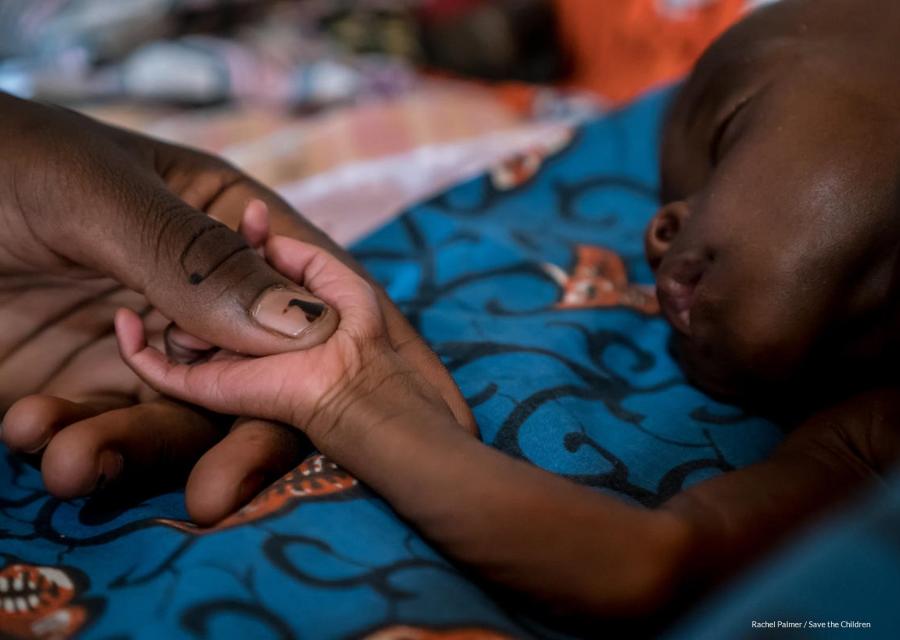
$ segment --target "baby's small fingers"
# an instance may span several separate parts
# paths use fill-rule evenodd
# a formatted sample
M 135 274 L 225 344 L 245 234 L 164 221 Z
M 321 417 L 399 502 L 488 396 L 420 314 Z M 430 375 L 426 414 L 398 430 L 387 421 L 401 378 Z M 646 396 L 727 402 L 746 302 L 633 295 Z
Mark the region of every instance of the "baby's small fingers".
M 28 454 L 39 454 L 58 432 L 73 423 L 97 415 L 98 411 L 90 406 L 51 396 L 39 395 L 32 395 L 21 399 L 12 405 L 4 417 L 0 441 L 14 452 Z
M 375 291 L 367 281 L 323 248 L 283 236 L 272 236 L 266 244 L 266 257 L 270 264 L 282 274 L 297 283 L 301 284 L 315 296 L 337 310 L 340 317 L 340 326 L 356 336 L 365 337 L 383 333 L 384 323 Z
M 292 428 L 268 421 L 252 419 L 242 419 L 237 422 L 231 433 L 206 453 L 195 466 L 189 477 L 185 494 L 187 509 L 192 519 L 201 526 L 208 526 L 218 522 L 244 505 L 270 484 L 298 465 L 311 450 L 311 445 L 300 432 Z
M 253 199 L 246 206 L 239 227 L 239 231 L 243 236 L 249 245 L 261 253 L 263 253 L 264 246 L 270 235 L 270 227 L 268 207 L 264 201 L 257 199 Z
M 369 286 L 364 279 L 324 248 L 284 236 L 271 236 L 266 244 L 267 261 L 282 274 L 297 283 L 302 283 L 309 290 L 325 288 L 334 282 L 341 282 L 348 285 L 356 292 L 365 291 Z
M 148 385 L 161 394 L 202 406 L 218 413 L 234 415 L 253 415 L 274 419 L 282 419 L 277 413 L 279 409 L 259 394 L 251 390 L 265 370 L 267 358 L 247 359 L 224 352 L 217 352 L 210 361 L 188 365 L 173 362 L 159 351 L 146 343 L 142 321 L 132 310 L 118 309 L 115 318 L 115 325 L 120 354 L 125 363 Z
M 216 351 L 216 347 L 184 331 L 173 323 L 168 325 L 164 333 L 164 341 L 166 354 L 171 360 L 183 364 L 191 364 L 208 359 Z
M 156 401 L 98 414 L 70 425 L 52 438 L 43 455 L 41 469 L 46 487 L 53 495 L 65 499 L 86 495 L 111 482 L 143 484 L 151 477 L 155 486 L 172 486 L 183 481 L 196 460 L 221 438 L 221 432 L 209 417 L 185 406 L 165 401 Z
M 130 309 L 122 308 L 116 312 L 114 321 L 117 340 L 121 357 L 125 362 L 141 379 L 158 392 L 180 399 L 185 397 L 184 381 L 190 365 L 172 363 L 158 350 L 147 344 L 143 323 L 140 317 Z M 202 398 L 194 401 L 202 403 Z

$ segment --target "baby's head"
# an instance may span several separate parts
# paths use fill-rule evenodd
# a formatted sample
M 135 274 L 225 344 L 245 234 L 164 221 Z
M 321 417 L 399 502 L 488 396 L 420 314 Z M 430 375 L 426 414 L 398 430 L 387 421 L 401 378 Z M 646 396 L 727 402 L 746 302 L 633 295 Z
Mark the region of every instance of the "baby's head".
M 675 101 L 665 128 L 661 162 L 663 206 L 646 230 L 647 257 L 657 274 L 660 303 L 676 330 L 675 349 L 691 379 L 710 390 L 724 394 L 780 388 L 830 372 L 870 369 L 896 354 L 900 345 L 900 87 L 898 79 L 900 3 L 895 0 L 784 0 L 754 13 L 727 33 L 706 52 Z

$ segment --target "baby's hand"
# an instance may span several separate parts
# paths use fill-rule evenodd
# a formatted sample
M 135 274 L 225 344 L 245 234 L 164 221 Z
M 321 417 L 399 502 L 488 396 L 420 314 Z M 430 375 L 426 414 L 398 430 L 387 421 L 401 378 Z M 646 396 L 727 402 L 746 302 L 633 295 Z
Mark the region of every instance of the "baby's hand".
M 286 422 L 303 430 L 319 448 L 327 451 L 344 424 L 376 426 L 402 415 L 433 415 L 434 410 L 453 417 L 438 392 L 415 373 L 391 347 L 375 292 L 365 280 L 320 247 L 275 235 L 261 246 L 268 261 L 285 276 L 306 288 L 340 315 L 338 328 L 326 342 L 310 349 L 260 357 L 248 357 L 221 350 L 205 363 L 177 364 L 146 343 L 141 318 L 128 308 L 117 311 L 116 327 L 121 356 L 140 377 L 161 393 L 226 414 L 251 416 Z M 278 301 L 281 315 L 319 313 L 320 303 L 286 289 Z

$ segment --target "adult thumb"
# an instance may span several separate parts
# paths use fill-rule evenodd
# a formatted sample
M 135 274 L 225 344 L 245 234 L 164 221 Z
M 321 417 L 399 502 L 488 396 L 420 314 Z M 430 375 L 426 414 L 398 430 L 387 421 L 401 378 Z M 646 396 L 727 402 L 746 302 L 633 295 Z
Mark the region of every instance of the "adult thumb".
M 130 216 L 125 216 L 112 235 L 117 239 L 111 250 L 103 251 L 106 271 L 128 286 L 144 293 L 150 303 L 182 329 L 211 343 L 243 354 L 262 355 L 312 347 L 325 341 L 337 327 L 338 316 L 336 311 L 297 283 L 292 282 L 277 272 L 235 231 L 189 206 L 167 190 L 153 198 L 154 205 L 144 212 L 136 228 L 128 229 Z

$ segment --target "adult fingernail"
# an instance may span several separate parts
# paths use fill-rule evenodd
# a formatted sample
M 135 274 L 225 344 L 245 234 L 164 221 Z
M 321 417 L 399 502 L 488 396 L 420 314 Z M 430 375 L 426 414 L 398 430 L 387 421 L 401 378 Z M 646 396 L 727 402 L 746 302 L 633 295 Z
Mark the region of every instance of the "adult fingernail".
M 103 451 L 100 455 L 99 472 L 96 489 L 101 489 L 119 477 L 124 467 L 124 458 L 120 453 L 112 451 Z
M 290 337 L 298 337 L 316 321 L 328 312 L 328 307 L 320 300 L 307 293 L 279 286 L 266 290 L 258 299 L 252 310 L 252 315 L 257 323 L 269 330 Z

